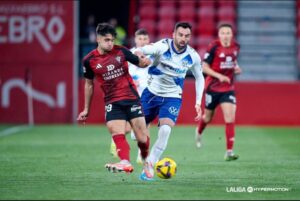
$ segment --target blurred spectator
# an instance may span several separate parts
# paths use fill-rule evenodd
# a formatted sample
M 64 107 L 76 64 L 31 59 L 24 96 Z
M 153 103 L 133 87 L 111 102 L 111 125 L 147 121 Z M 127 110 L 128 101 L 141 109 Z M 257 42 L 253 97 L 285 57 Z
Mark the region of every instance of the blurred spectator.
M 96 29 L 95 20 L 95 16 L 91 14 L 91 15 L 88 16 L 87 20 L 87 24 L 85 28 L 85 38 L 88 38 L 89 40 L 89 42 L 94 43 L 96 40 Z
M 127 44 L 126 39 L 127 34 L 125 30 L 122 26 L 118 25 L 118 22 L 116 18 L 112 18 L 109 20 L 109 24 L 111 24 L 115 29 L 117 33 L 116 39 L 115 40 L 115 44 L 118 45 L 125 45 Z

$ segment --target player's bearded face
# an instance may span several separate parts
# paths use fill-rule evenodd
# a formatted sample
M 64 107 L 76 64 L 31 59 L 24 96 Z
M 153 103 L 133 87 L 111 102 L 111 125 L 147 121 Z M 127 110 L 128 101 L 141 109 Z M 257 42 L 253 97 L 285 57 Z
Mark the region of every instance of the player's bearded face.
M 225 46 L 229 46 L 233 37 L 232 29 L 228 27 L 222 27 L 219 31 L 218 35 L 219 35 L 220 40 Z
M 191 30 L 188 28 L 184 28 L 180 27 L 173 33 L 174 45 L 175 45 L 177 49 L 181 50 L 185 48 L 188 44 L 190 40 L 191 36 Z
M 114 45 L 114 42 L 115 38 L 110 34 L 108 34 L 104 36 L 99 36 L 98 34 L 97 39 L 98 47 L 101 51 L 105 52 L 107 52 L 111 51 Z

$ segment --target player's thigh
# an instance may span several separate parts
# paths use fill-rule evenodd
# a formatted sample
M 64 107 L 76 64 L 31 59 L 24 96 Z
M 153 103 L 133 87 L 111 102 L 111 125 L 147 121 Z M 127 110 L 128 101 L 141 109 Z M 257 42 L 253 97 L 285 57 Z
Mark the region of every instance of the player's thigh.
M 106 122 L 106 125 L 109 131 L 112 135 L 121 134 L 125 134 L 126 122 L 126 120 L 111 120 Z
M 144 117 L 138 117 L 130 120 L 131 126 L 134 132 L 137 139 L 137 141 L 142 142 L 146 142 L 147 139 L 146 136 L 149 136 L 149 132 L 147 126 L 146 127 L 146 122 Z
M 148 124 L 152 122 L 156 117 L 157 116 L 159 111 L 159 107 L 162 101 L 160 97 L 158 97 L 153 94 L 146 88 L 143 92 L 141 98 L 141 102 L 143 109 L 145 117 L 146 123 Z
M 121 134 L 125 134 L 126 130 L 126 121 L 127 119 L 126 112 L 122 107 L 119 102 L 114 102 L 116 103 L 111 103 L 106 105 L 105 108 L 105 115 L 106 125 L 110 133 L 113 135 L 123 133 Z
M 236 100 L 235 93 L 234 91 L 230 91 L 228 92 L 224 92 L 221 97 L 220 99 L 220 103 L 224 118 L 224 121 L 227 123 L 231 123 L 235 121 L 236 105 Z
M 231 123 L 235 122 L 236 105 L 232 103 L 228 102 L 225 102 L 221 103 L 221 108 L 222 110 L 225 123 Z
M 161 125 L 166 124 L 172 126 L 174 126 L 176 123 L 181 107 L 182 100 L 178 98 L 165 98 L 164 101 L 164 103 L 160 106 L 159 111 L 159 124 Z

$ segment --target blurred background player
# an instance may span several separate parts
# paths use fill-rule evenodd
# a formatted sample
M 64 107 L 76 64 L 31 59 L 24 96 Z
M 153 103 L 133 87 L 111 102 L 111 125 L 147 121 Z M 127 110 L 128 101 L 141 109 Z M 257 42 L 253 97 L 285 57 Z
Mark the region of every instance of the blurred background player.
M 125 132 L 126 122 L 129 121 L 136 135 L 137 140 L 137 144 L 140 149 L 143 160 L 145 160 L 149 152 L 149 135 L 138 93 L 131 77 L 128 71 L 128 61 L 138 66 L 145 67 L 150 64 L 150 60 L 146 58 L 138 57 L 122 46 L 114 45 L 114 40 L 116 36 L 116 32 L 114 28 L 107 23 L 99 23 L 96 29 L 98 47 L 84 57 L 83 62 L 85 82 L 84 99 L 84 109 L 78 116 L 77 120 L 82 121 L 86 120 L 90 111 L 90 105 L 92 100 L 94 88 L 94 78 L 96 78 L 99 83 L 104 94 L 105 108 L 106 112 L 105 115 L 106 125 L 116 145 L 120 162 L 116 163 L 109 163 L 105 165 L 108 170 L 114 172 L 123 172 L 130 173 L 133 171 L 133 167 L 130 162 L 130 148 L 125 136 Z M 144 164 L 145 171 L 147 172 L 147 161 Z
M 184 22 L 180 22 L 175 25 L 173 35 L 173 39 L 163 39 L 153 44 L 140 48 L 134 53 L 140 56 L 149 55 L 153 55 L 153 63 L 148 72 L 148 83 L 147 87 L 143 92 L 141 99 L 142 105 L 145 113 L 146 123 L 148 124 L 158 116 L 159 118 L 159 126 L 158 137 L 152 148 L 149 156 L 146 160 L 153 166 L 158 161 L 166 148 L 171 130 L 175 124 L 181 107 L 182 99 L 182 93 L 184 81 L 187 71 L 190 69 L 196 80 L 195 84 L 196 92 L 196 100 L 195 107 L 197 114 L 196 120 L 201 119 L 201 102 L 204 85 L 204 80 L 202 72 L 200 55 L 192 48 L 188 44 L 191 37 L 191 24 Z M 148 178 L 153 176 L 154 172 L 152 167 L 150 175 L 143 171 L 140 177 L 143 180 L 153 180 Z
M 137 66 L 130 63 L 129 64 L 129 72 L 133 79 L 135 84 L 136 84 L 138 91 L 140 95 L 140 97 L 142 93 L 147 86 L 148 70 L 148 66 L 147 68 L 143 68 L 137 67 Z M 148 32 L 144 29 L 138 29 L 135 33 L 135 40 L 134 38 L 135 43 L 135 47 L 131 48 L 130 51 L 134 53 L 137 49 L 138 48 L 142 47 L 149 44 L 150 42 L 150 38 Z
M 239 156 L 233 153 L 233 149 L 235 133 L 235 126 L 236 100 L 234 88 L 234 75 L 242 72 L 237 62 L 237 58 L 240 48 L 239 44 L 233 39 L 233 30 L 231 24 L 221 24 L 218 28 L 218 39 L 210 43 L 204 58 L 203 67 L 203 71 L 207 76 L 205 86 L 205 111 L 203 116 L 199 122 L 196 132 L 196 145 L 199 149 L 201 146 L 201 139 L 203 131 L 208 123 L 212 120 L 216 108 L 219 104 L 222 110 L 225 123 L 225 129 L 227 150 L 225 154 L 225 161 L 237 160 Z
M 113 18 L 115 17 L 111 18 L 110 18 L 108 22 L 111 25 L 115 28 L 117 35 L 115 39 L 115 44 L 118 45 L 122 45 L 126 46 L 127 44 L 126 38 L 127 36 L 126 30 L 120 25 L 119 24 L 117 18 Z
M 145 68 L 141 68 L 133 64 L 129 63 L 129 72 L 132 77 L 134 82 L 136 85 L 138 92 L 141 98 L 142 93 L 147 86 L 148 72 L 148 70 L 149 66 Z M 134 53 L 137 49 L 138 48 L 142 47 L 149 44 L 150 42 L 150 38 L 148 33 L 147 30 L 143 29 L 138 29 L 135 33 L 135 39 L 134 37 L 135 47 L 131 48 L 130 51 Z M 138 149 L 137 159 L 137 163 L 142 164 L 142 159 L 140 154 L 140 150 Z M 135 135 L 132 129 L 131 132 L 131 137 L 133 140 L 137 140 L 136 139 Z
M 131 63 L 129 63 L 129 72 L 137 88 L 139 95 L 141 96 L 143 91 L 147 86 L 148 67 L 144 68 L 141 68 Z M 135 33 L 134 44 L 135 42 L 135 47 L 131 48 L 130 51 L 133 52 L 138 48 L 148 44 L 150 43 L 150 38 L 148 32 L 144 29 L 138 29 Z M 130 132 L 131 130 L 131 139 L 136 140 L 135 134 L 131 128 L 129 123 L 127 123 L 126 128 L 126 133 Z M 112 155 L 116 157 L 117 155 L 115 143 L 114 143 L 112 139 L 110 151 Z M 140 154 L 140 150 L 138 150 L 137 159 L 137 163 L 141 164 L 142 163 L 142 159 Z

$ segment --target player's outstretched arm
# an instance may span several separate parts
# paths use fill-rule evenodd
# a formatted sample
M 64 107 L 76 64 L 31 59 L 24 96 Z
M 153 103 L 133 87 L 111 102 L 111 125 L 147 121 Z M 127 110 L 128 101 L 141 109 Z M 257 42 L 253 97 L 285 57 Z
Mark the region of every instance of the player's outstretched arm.
M 211 68 L 209 64 L 205 62 L 203 62 L 203 72 L 208 75 L 216 78 L 221 82 L 230 83 L 230 78 L 227 76 L 221 74 L 217 72 L 212 69 Z
M 135 54 L 134 54 L 127 49 L 125 48 L 122 49 L 122 50 L 125 56 L 126 60 L 127 61 L 128 61 L 133 64 L 139 67 L 143 67 L 142 68 L 146 67 L 151 64 L 151 63 L 150 59 L 146 58 L 146 56 L 142 54 L 137 55 Z
M 89 114 L 90 106 L 92 100 L 94 88 L 94 85 L 93 80 L 89 79 L 85 79 L 85 88 L 84 92 L 85 98 L 84 108 L 82 112 L 78 115 L 77 120 L 80 121 L 85 121 L 87 118 Z
M 203 95 L 204 87 L 204 82 L 205 84 L 204 77 L 202 71 L 202 67 L 200 62 L 200 57 L 198 57 L 198 62 L 196 62 L 192 69 L 191 67 L 191 72 L 192 72 L 195 78 L 195 83 L 196 97 L 196 101 L 195 108 L 197 115 L 195 118 L 195 121 L 199 121 L 201 119 L 202 115 L 201 104 Z
M 242 69 L 240 68 L 237 61 L 236 62 L 235 61 L 236 65 L 234 69 L 234 73 L 237 74 L 241 74 L 242 73 Z

